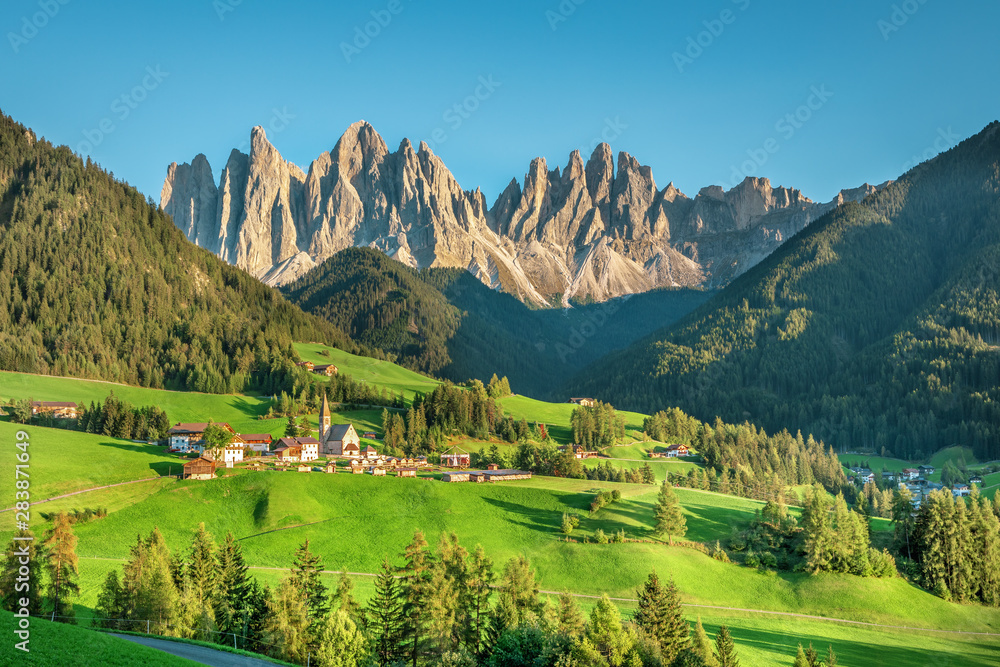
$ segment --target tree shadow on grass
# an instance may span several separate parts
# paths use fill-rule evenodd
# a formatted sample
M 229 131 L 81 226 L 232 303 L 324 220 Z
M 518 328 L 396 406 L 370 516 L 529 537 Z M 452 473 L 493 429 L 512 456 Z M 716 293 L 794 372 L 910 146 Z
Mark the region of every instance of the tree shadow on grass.
M 267 401 L 261 398 L 254 398 L 250 400 L 242 396 L 236 396 L 230 405 L 248 417 L 256 418 L 267 414 L 268 405 Z
M 984 656 L 954 655 L 942 654 L 929 649 L 922 651 L 910 647 L 890 646 L 859 641 L 854 636 L 850 639 L 830 639 L 831 634 L 846 638 L 852 635 L 849 625 L 830 623 L 829 634 L 805 634 L 800 636 L 793 633 L 781 633 L 751 628 L 741 628 L 739 619 L 732 619 L 730 628 L 739 653 L 740 646 L 751 646 L 759 650 L 771 652 L 770 660 L 785 658 L 780 664 L 792 664 L 799 643 L 806 647 L 811 643 L 820 655 L 825 658 L 828 646 L 832 645 L 838 659 L 838 664 L 849 665 L 864 665 L 868 667 L 895 667 L 903 665 L 934 667 L 944 667 L 949 665 L 967 667 L 984 667 L 997 664 L 994 660 Z M 976 645 L 986 652 L 1000 650 L 1000 644 L 983 644 Z M 717 630 L 716 625 L 706 622 L 705 628 L 714 635 Z
M 504 511 L 508 516 L 508 520 L 531 530 L 549 533 L 558 533 L 561 524 L 562 514 L 549 510 L 544 510 L 496 498 L 484 497 L 485 502 Z M 517 517 L 521 517 L 520 521 Z

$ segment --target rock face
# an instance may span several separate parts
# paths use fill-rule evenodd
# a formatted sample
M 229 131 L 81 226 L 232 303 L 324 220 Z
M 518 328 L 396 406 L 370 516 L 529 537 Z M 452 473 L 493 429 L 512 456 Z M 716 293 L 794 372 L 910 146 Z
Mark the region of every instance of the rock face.
M 623 151 L 615 162 L 609 145 L 600 143 L 585 164 L 578 150 L 571 154 L 565 169 L 549 169 L 544 158 L 533 159 L 521 185 L 514 178 L 490 208 L 480 190 L 464 191 L 441 160 L 423 143 L 416 149 L 405 139 L 393 153 L 368 122 L 352 124 L 329 153 L 324 151 L 305 172 L 283 159 L 259 126 L 252 129 L 249 155 L 233 150 L 217 185 L 205 155 L 197 155 L 190 164 L 170 164 L 161 195 L 161 206 L 192 241 L 275 286 L 291 282 L 342 248 L 369 245 L 412 267 L 464 267 L 489 286 L 540 306 L 568 304 L 571 299 L 600 300 L 666 286 L 720 286 L 740 275 L 813 220 L 845 201 L 862 199 L 877 188 L 867 185 L 842 192 L 830 203 L 816 204 L 794 189 L 773 188 L 767 179 L 749 178 L 727 192 L 717 185 L 703 188 L 692 200 L 670 184 L 658 190 L 650 168 Z

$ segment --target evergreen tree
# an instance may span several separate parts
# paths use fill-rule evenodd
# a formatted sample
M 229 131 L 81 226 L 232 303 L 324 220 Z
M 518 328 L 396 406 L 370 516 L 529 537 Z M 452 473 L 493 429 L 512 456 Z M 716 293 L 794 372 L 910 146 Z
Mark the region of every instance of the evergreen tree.
M 739 667 L 740 664 L 736 652 L 734 642 L 726 625 L 721 625 L 718 633 L 716 637 L 716 646 L 714 656 L 720 667 Z
M 513 613 L 512 627 L 530 624 L 536 620 L 541 609 L 538 596 L 539 590 L 534 571 L 530 568 L 530 563 L 524 555 L 519 555 L 512 558 L 506 563 L 498 585 L 498 600 L 509 611 Z
M 682 513 L 678 499 L 668 481 L 664 480 L 659 493 L 655 513 L 656 524 L 653 532 L 658 535 L 667 534 L 669 543 L 673 536 L 683 537 L 686 532 L 686 521 Z
M 388 560 L 384 558 L 381 571 L 375 582 L 375 592 L 368 604 L 366 616 L 368 630 L 371 636 L 375 661 L 379 667 L 384 667 L 400 659 L 404 627 L 402 592 Z
M 268 610 L 264 627 L 264 642 L 269 645 L 271 656 L 291 662 L 304 663 L 310 646 L 314 640 L 310 630 L 312 623 L 310 618 L 307 597 L 302 588 L 289 576 L 282 580 L 272 600 L 268 600 Z
M 0 607 L 8 611 L 21 610 L 20 600 L 25 597 L 29 601 L 27 608 L 29 614 L 38 615 L 42 612 L 42 569 L 44 558 L 44 547 L 39 546 L 32 531 L 22 529 L 17 532 L 7 547 L 0 572 L 0 593 L 2 600 Z M 27 574 L 22 574 L 21 567 L 27 570 Z
M 65 512 L 61 512 L 55 517 L 53 527 L 47 534 L 47 538 L 44 544 L 47 554 L 46 569 L 49 576 L 49 584 L 46 590 L 46 599 L 48 610 L 54 615 L 54 619 L 63 622 L 74 622 L 75 611 L 71 601 L 72 596 L 79 595 L 80 590 L 77 581 L 78 575 L 78 558 L 75 552 L 77 539 L 73 532 L 69 518 Z
M 402 644 L 404 654 L 414 667 L 427 642 L 428 608 L 430 577 L 433 558 L 428 549 L 426 540 L 421 532 L 417 530 L 413 539 L 403 552 L 404 565 L 401 569 L 404 624 L 404 632 Z
M 125 604 L 124 591 L 120 583 L 117 571 L 112 569 L 106 576 L 94 610 L 96 618 L 95 626 L 107 629 L 123 629 L 125 624 L 121 620 L 125 613 Z
M 697 621 L 692 646 L 694 652 L 700 659 L 705 667 L 719 667 L 719 664 L 714 654 L 712 644 L 705 631 L 699 615 Z
M 215 600 L 217 569 L 214 539 L 206 530 L 203 521 L 199 526 L 192 541 L 185 570 L 188 584 L 193 595 L 193 601 L 199 609 L 210 607 Z
M 331 609 L 344 611 L 348 617 L 357 627 L 361 628 L 365 627 L 364 610 L 353 597 L 354 583 L 344 570 L 338 580 L 337 588 L 331 598 L 330 603 Z
M 227 532 L 223 546 L 217 551 L 216 604 L 215 617 L 220 632 L 231 633 L 241 636 L 248 636 L 251 631 L 250 618 L 252 611 L 252 604 L 255 593 L 255 582 L 250 578 L 240 545 L 231 532 Z
M 666 588 L 662 587 L 655 571 L 650 573 L 642 589 L 637 592 L 638 608 L 634 616 L 634 622 L 659 644 L 665 662 L 670 662 L 690 644 L 689 636 L 690 630 L 683 618 L 679 594 L 672 579 Z
M 798 646 L 797 653 L 795 659 L 793 663 L 793 667 L 812 667 L 809 662 L 801 644 L 801 642 Z
M 295 438 L 300 436 L 300 428 L 298 422 L 293 414 L 289 414 L 288 416 L 284 434 L 285 437 Z
M 330 607 L 327 597 L 327 588 L 321 581 L 322 563 L 320 557 L 310 551 L 308 538 L 296 551 L 290 578 L 290 584 L 294 586 L 304 595 L 308 614 L 311 624 L 315 625 L 328 614 Z
M 464 601 L 464 616 L 466 620 L 466 631 L 465 646 L 477 658 L 482 657 L 484 653 L 483 640 L 489 624 L 490 614 L 490 600 L 495 575 L 493 561 L 486 554 L 482 546 L 478 544 L 469 561 L 466 576 L 466 586 L 467 594 Z
M 320 667 L 357 667 L 363 663 L 367 653 L 365 636 L 357 627 L 344 610 L 336 608 L 321 623 L 316 643 L 318 647 L 315 658 L 315 663 Z
M 623 627 L 619 611 L 606 595 L 603 595 L 592 611 L 586 633 L 586 640 L 604 659 L 610 667 L 622 667 L 626 665 L 641 664 L 636 653 L 636 644 L 637 636 L 633 629 Z
M 586 626 L 586 620 L 575 599 L 568 591 L 564 591 L 559 597 L 558 608 L 558 631 L 563 634 L 575 638 L 582 637 Z

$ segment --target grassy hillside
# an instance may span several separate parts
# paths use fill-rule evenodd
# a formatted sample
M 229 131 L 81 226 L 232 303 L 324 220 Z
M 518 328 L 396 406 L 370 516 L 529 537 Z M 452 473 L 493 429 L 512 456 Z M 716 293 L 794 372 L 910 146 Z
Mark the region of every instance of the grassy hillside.
M 63 667 L 70 664 L 80 667 L 126 667 L 140 664 L 149 667 L 185 667 L 201 664 L 115 637 L 84 628 L 38 619 L 31 619 L 30 653 L 24 653 L 13 648 L 13 630 L 17 621 L 12 613 L 0 610 L 0 629 L 6 638 L 0 649 L 0 663 L 7 665 L 28 665 L 34 667 Z
M 1000 296 L 1000 123 L 993 123 L 978 135 L 914 169 L 863 202 L 843 205 L 814 223 L 681 322 L 595 364 L 570 384 L 568 391 L 581 395 L 593 394 L 622 407 L 650 412 L 675 405 L 705 421 L 719 415 L 728 423 L 749 420 L 771 432 L 785 428 L 811 433 L 844 451 L 863 448 L 921 461 L 946 446 L 969 446 L 980 460 L 1000 458 L 1000 412 L 996 383 L 1000 367 Z

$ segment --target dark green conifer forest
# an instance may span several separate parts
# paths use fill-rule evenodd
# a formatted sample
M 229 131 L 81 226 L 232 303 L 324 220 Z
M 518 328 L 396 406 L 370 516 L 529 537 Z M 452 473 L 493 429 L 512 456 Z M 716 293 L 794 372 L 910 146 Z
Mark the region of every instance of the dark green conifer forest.
M 978 135 L 908 173 L 863 202 L 847 204 L 822 217 L 681 322 L 595 364 L 568 385 L 573 395 L 594 395 L 624 409 L 652 412 L 675 405 L 703 420 L 750 421 L 773 432 L 786 428 L 812 434 L 841 450 L 865 449 L 917 460 L 950 445 L 970 446 L 981 461 L 1000 457 L 1000 201 L 1000 123 L 995 122 Z
M 301 371 L 294 364 L 293 341 L 319 341 L 361 352 L 338 328 L 302 311 L 251 276 L 189 243 L 166 215 L 134 189 L 89 161 L 85 163 L 66 147 L 55 147 L 0 113 L 0 370 L 100 379 L 148 387 L 223 393 L 256 388 L 268 392 L 291 386 Z

